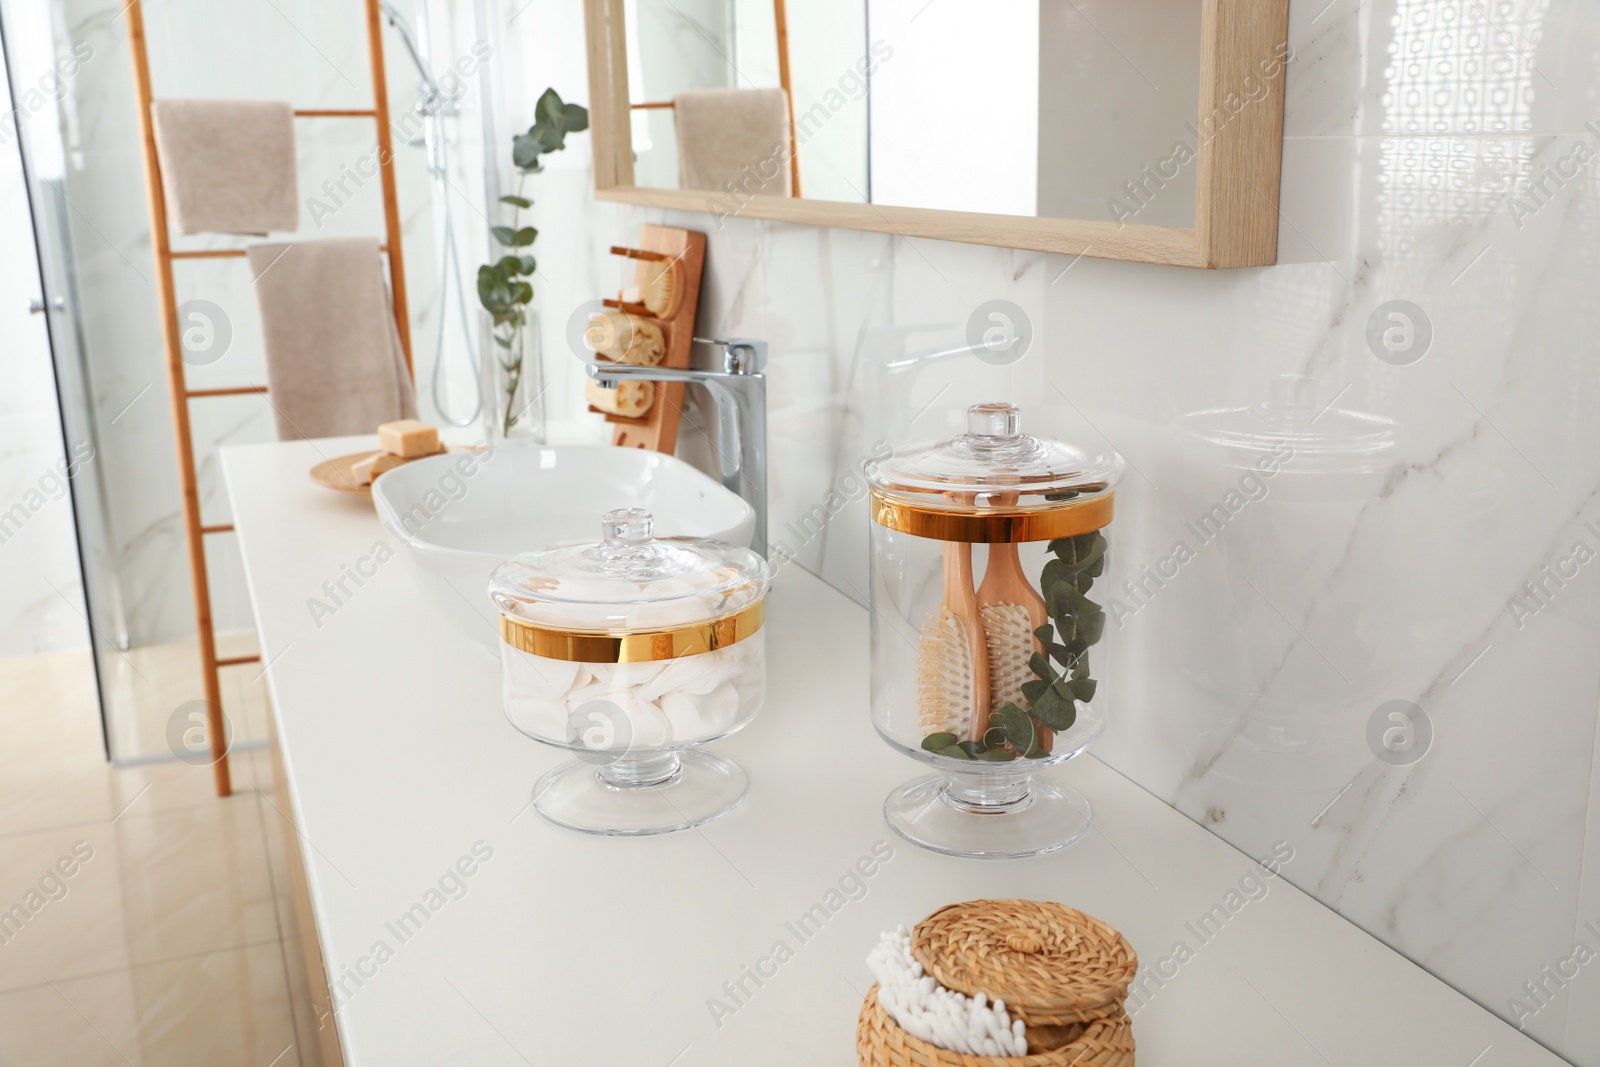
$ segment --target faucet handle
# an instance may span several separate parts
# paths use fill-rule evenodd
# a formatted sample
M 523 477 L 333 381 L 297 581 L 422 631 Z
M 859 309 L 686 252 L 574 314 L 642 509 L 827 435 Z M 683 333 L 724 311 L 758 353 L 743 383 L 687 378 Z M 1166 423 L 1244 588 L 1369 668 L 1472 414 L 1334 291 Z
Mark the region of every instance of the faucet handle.
M 719 346 L 723 352 L 723 371 L 732 374 L 758 374 L 763 371 L 767 361 L 768 345 L 764 340 L 743 338 L 717 339 L 694 337 L 695 343 Z

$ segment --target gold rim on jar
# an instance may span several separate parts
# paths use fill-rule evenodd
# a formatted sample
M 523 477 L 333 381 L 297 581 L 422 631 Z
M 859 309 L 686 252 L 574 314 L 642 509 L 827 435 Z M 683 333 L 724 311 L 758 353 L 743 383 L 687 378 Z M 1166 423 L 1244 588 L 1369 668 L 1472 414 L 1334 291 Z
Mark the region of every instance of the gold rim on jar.
M 1014 543 L 1049 540 L 1080 535 L 1101 529 L 1112 522 L 1114 491 L 1076 502 L 1063 502 L 1059 508 L 1020 510 L 930 507 L 887 498 L 874 489 L 872 493 L 871 509 L 873 521 L 891 530 L 941 541 L 975 543 Z
M 755 634 L 764 622 L 764 601 L 759 600 L 737 612 L 715 620 L 672 629 L 620 633 L 564 630 L 545 627 L 501 614 L 500 630 L 503 641 L 522 651 L 554 660 L 594 663 L 626 663 L 662 661 L 705 653 L 730 646 Z

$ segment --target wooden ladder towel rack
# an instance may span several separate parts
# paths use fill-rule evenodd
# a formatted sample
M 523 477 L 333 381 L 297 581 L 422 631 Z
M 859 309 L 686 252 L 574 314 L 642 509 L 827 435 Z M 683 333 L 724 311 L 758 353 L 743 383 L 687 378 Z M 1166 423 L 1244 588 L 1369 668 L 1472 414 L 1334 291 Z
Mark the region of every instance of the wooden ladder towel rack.
M 153 129 L 151 79 L 141 0 L 130 0 L 127 12 L 164 344 L 171 399 L 208 722 L 207 727 L 217 794 L 224 797 L 232 792 L 221 696 L 220 668 L 260 661 L 260 655 L 217 658 L 204 537 L 233 531 L 232 524 L 202 525 L 188 403 L 195 399 L 268 393 L 266 385 L 190 390 L 186 381 L 173 266 L 174 261 L 246 257 L 243 249 L 174 251 L 171 246 L 165 198 Z M 409 372 L 413 367 L 385 72 L 379 0 L 363 0 L 373 86 L 373 107 L 366 109 L 296 109 L 297 118 L 370 118 L 375 122 L 387 242 L 382 247 L 388 258 L 393 309 Z

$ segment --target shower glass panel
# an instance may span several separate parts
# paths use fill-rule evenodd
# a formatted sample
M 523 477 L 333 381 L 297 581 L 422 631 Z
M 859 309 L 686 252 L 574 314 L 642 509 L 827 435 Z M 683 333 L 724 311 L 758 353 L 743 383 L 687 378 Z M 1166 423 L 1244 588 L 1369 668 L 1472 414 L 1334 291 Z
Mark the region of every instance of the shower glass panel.
M 16 84 L 42 88 L 25 100 L 18 125 L 33 202 L 68 440 L 90 442 L 97 458 L 73 484 L 109 754 L 120 763 L 172 758 L 204 697 L 197 641 L 127 33 L 124 0 L 0 0 Z M 471 300 L 481 221 L 481 179 L 464 180 L 450 138 L 478 139 L 472 93 L 464 92 L 449 117 L 431 121 L 417 111 L 420 78 L 397 24 L 407 24 L 420 56 L 438 75 L 471 48 L 450 34 L 428 33 L 427 12 L 404 5 L 386 9 L 385 44 L 419 404 L 424 418 L 442 422 L 434 397 L 457 419 L 476 397 Z M 367 109 L 371 104 L 364 0 L 142 0 L 155 97 L 287 100 L 302 109 Z M 383 235 L 383 208 L 371 118 L 315 118 L 296 121 L 301 221 L 293 240 Z M 189 389 L 262 385 L 265 373 L 256 300 L 243 258 L 177 260 L 174 268 L 181 320 L 191 302 L 227 328 L 228 345 L 185 368 Z M 270 404 L 259 394 L 189 401 L 204 526 L 227 527 L 232 519 L 216 453 L 221 446 L 275 440 Z M 225 660 L 258 652 L 234 534 L 225 530 L 206 535 L 218 656 Z M 261 663 L 222 668 L 223 703 L 236 748 L 259 744 L 265 736 L 266 687 Z M 452 195 L 458 254 L 441 274 L 440 204 Z M 244 248 L 248 238 L 173 234 L 175 251 Z M 433 159 L 443 156 L 456 178 L 430 177 L 430 136 Z M 439 334 L 441 289 L 449 293 L 443 337 Z M 430 389 L 435 362 L 441 362 L 438 390 Z

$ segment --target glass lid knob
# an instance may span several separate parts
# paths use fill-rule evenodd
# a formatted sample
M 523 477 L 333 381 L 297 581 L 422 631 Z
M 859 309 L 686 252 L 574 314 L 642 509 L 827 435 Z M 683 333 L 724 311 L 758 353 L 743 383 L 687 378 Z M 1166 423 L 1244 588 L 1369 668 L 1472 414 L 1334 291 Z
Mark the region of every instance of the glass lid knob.
M 653 515 L 649 510 L 640 508 L 623 508 L 604 513 L 601 520 L 603 541 L 608 546 L 627 547 L 647 544 L 653 540 Z
M 1286 374 L 1272 377 L 1269 384 L 1269 397 L 1266 407 L 1270 413 L 1294 416 L 1310 415 L 1315 409 L 1315 380 L 1309 376 Z
M 972 437 L 992 440 L 1013 440 L 1021 435 L 1021 412 L 1016 405 L 1008 403 L 983 403 L 970 406 L 967 411 L 967 431 Z

